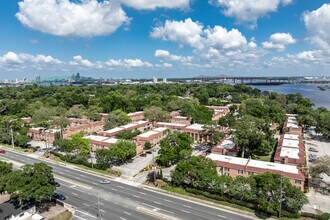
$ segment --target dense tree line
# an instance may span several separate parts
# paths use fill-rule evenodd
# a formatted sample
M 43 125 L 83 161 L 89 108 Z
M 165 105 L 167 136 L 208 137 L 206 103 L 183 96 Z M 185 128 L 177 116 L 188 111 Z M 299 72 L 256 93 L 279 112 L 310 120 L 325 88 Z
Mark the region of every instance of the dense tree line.
M 192 157 L 178 163 L 171 176 L 171 184 L 174 186 L 198 190 L 212 198 L 225 200 L 229 198 L 231 202 L 235 202 L 240 204 L 244 203 L 245 205 L 267 214 L 276 216 L 279 210 L 279 201 L 282 200 L 282 209 L 292 213 L 298 213 L 304 205 L 308 202 L 307 198 L 300 189 L 292 185 L 288 179 L 283 178 L 281 182 L 281 176 L 277 174 L 266 173 L 258 175 L 252 175 L 248 177 L 240 176 L 234 179 L 228 176 L 222 175 L 218 175 L 213 161 L 203 157 Z M 281 193 L 281 188 L 283 197 L 280 197 Z M 197 193 L 199 191 L 191 191 Z
M 44 201 L 49 201 L 54 194 L 55 190 L 55 185 L 54 178 L 52 172 L 52 168 L 47 165 L 43 163 L 36 163 L 33 165 L 25 165 L 18 170 L 14 171 L 12 168 L 12 164 L 0 161 L 0 194 L 6 193 L 10 194 L 10 199 L 17 201 L 21 205 L 33 204 Z

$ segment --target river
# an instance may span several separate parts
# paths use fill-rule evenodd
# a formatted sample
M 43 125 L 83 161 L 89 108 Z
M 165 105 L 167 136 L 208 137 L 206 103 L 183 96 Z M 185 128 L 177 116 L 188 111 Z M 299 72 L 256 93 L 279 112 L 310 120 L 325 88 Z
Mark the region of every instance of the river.
M 316 87 L 323 85 L 313 84 L 283 84 L 281 85 L 263 85 L 251 86 L 251 87 L 260 89 L 262 91 L 271 91 L 284 94 L 300 93 L 305 97 L 310 99 L 314 103 L 316 108 L 319 107 L 324 107 L 330 110 L 330 90 L 323 91 Z M 325 85 L 324 83 L 323 86 Z

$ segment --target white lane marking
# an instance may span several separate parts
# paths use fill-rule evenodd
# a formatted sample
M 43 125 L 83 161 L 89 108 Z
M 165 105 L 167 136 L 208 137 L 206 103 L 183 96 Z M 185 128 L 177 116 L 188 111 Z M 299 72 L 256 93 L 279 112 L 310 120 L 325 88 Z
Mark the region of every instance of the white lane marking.
M 220 215 L 216 215 L 221 218 L 228 219 L 227 217 Z
M 65 172 L 70 173 L 70 171 L 66 170 L 64 170 Z
M 140 203 L 146 206 L 152 207 L 153 208 L 157 208 L 157 207 L 144 203 Z
M 79 175 L 82 177 L 87 177 L 81 174 Z
M 107 211 L 101 210 L 99 211 L 105 213 Z
M 143 195 L 148 195 L 146 193 L 140 192 L 139 193 Z
M 123 188 L 125 187 L 119 185 L 116 187 Z
M 99 202 L 100 205 L 104 205 L 104 203 Z
M 122 217 L 119 218 L 122 220 L 128 220 Z
M 156 201 L 153 202 L 156 204 L 161 205 L 161 203 Z
M 124 211 L 125 214 L 130 215 L 131 215 L 131 213 Z
M 187 208 L 191 208 L 191 206 L 185 205 L 181 205 Z
M 84 193 L 85 193 L 87 192 L 76 188 L 74 188 L 74 190 Z
M 171 214 L 173 214 L 175 213 L 164 209 L 159 209 L 165 212 L 167 212 Z
M 131 195 L 136 198 L 140 198 L 140 197 L 136 195 Z
M 76 212 L 78 212 L 93 218 L 97 219 L 98 218 L 86 212 L 80 211 L 81 210 L 76 210 Z
M 76 196 L 79 194 L 73 193 L 72 194 Z
M 119 205 L 119 203 L 117 202 L 113 202 L 117 205 Z
M 181 210 L 181 211 L 186 213 L 190 213 L 190 212 L 185 210 Z
M 83 205 L 88 206 L 90 205 L 86 203 L 82 203 L 84 204 Z
M 162 199 L 167 202 L 171 202 L 173 201 L 166 199 Z
M 60 174 L 64 174 L 64 173 L 59 171 Z
M 110 189 L 114 191 L 119 191 L 117 189 L 111 188 Z
M 72 216 L 74 217 L 82 220 L 87 220 L 87 219 L 80 217 L 76 215 Z
M 93 185 L 99 185 L 96 183 L 92 182 Z
M 77 177 L 73 177 L 76 179 L 81 180 L 81 178 Z

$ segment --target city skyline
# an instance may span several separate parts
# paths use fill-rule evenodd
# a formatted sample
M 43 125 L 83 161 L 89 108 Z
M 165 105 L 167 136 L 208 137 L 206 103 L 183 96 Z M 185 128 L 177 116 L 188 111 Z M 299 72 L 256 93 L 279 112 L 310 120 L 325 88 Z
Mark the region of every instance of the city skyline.
M 293 76 L 330 75 L 327 69 L 330 63 L 330 5 L 327 1 L 285 0 L 257 1 L 253 2 L 246 0 L 242 1 L 214 0 L 206 1 L 179 0 L 175 1 L 157 0 L 150 2 L 143 0 L 100 1 L 92 0 L 79 1 L 32 0 L 2 1 L 0 11 L 0 25 L 4 34 L 0 38 L 0 79 L 33 78 L 36 74 L 46 78 L 54 75 L 67 76 L 79 72 L 85 76 L 111 78 L 191 77 L 202 75 L 213 76 L 222 75 L 269 76 L 288 75 Z

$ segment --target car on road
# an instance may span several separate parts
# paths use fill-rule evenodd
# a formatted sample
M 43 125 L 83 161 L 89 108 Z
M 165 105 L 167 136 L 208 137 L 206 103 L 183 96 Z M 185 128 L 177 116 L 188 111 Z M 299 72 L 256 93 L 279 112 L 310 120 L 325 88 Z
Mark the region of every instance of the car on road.
M 311 152 L 318 152 L 318 150 L 312 147 L 311 146 L 308 150 Z
M 53 184 L 57 187 L 61 186 L 60 185 L 60 183 L 56 182 Z
M 4 150 L 0 150 L 0 154 L 5 154 L 7 152 Z
M 110 180 L 104 179 L 106 180 L 102 180 L 101 179 L 100 184 L 110 184 L 112 182 Z
M 58 193 L 56 193 L 54 197 L 55 199 L 63 201 L 67 198 L 62 194 Z

